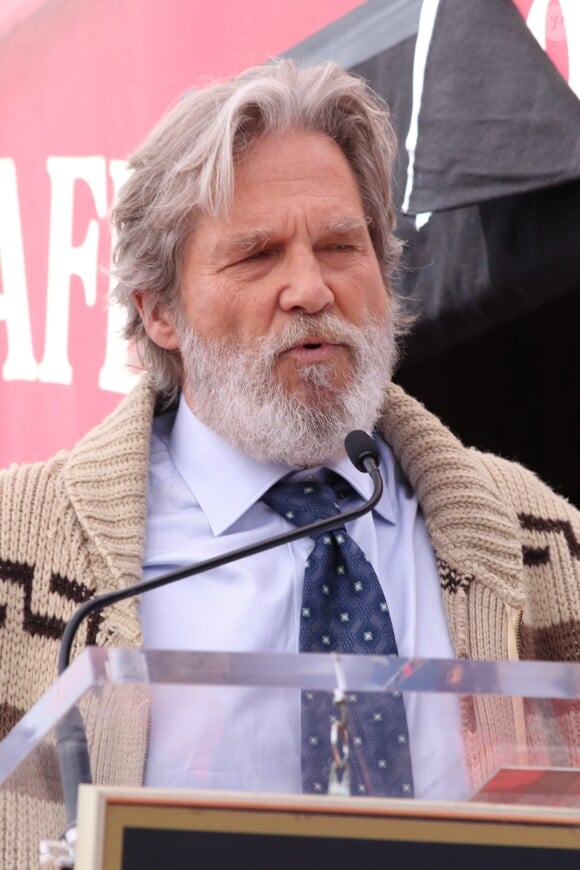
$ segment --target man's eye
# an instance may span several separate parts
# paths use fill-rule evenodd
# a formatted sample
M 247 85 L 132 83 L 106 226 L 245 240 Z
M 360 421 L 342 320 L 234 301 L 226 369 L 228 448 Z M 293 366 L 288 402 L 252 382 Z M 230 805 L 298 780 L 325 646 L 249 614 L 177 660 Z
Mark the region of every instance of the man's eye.
M 249 263 L 253 263 L 267 258 L 269 251 L 265 250 L 256 250 L 258 251 L 251 252 L 242 256 L 236 261 L 234 265 L 243 265 Z
M 328 246 L 329 251 L 335 251 L 340 253 L 343 252 L 349 252 L 353 250 L 354 246 L 348 243 L 334 243 Z
M 261 251 L 257 251 L 252 253 L 241 255 L 232 260 L 228 265 L 229 268 L 242 267 L 245 265 L 253 263 L 262 259 L 265 257 L 265 252 Z

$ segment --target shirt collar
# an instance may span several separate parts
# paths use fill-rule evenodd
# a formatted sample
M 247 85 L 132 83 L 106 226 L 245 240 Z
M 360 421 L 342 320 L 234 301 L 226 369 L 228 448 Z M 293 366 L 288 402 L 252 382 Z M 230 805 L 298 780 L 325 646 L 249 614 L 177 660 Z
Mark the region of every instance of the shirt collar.
M 181 396 L 173 428 L 168 443 L 169 453 L 177 471 L 199 504 L 215 536 L 222 534 L 259 500 L 270 487 L 297 468 L 274 462 L 255 460 L 227 442 L 198 419 Z M 391 451 L 382 439 L 377 439 L 382 461 L 381 466 L 385 487 L 375 511 L 388 522 L 395 523 L 397 514 L 396 497 L 393 491 L 394 479 L 393 457 Z M 342 476 L 363 499 L 369 499 L 373 489 L 370 477 L 358 471 L 345 456 L 326 465 Z

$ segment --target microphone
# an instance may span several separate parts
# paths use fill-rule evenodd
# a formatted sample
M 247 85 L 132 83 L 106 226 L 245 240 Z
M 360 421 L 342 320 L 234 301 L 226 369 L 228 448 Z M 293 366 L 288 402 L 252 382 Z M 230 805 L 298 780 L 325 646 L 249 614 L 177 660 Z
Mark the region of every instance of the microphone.
M 380 499 L 383 491 L 383 482 L 378 467 L 380 456 L 372 437 L 362 430 L 352 430 L 345 438 L 345 448 L 349 459 L 358 470 L 370 474 L 373 484 L 372 496 L 361 506 L 286 532 L 259 542 L 148 580 L 144 580 L 127 587 L 98 595 L 82 604 L 67 623 L 61 641 L 58 662 L 59 676 L 68 667 L 74 639 L 80 625 L 88 615 L 123 600 L 241 559 L 291 542 L 313 534 L 317 535 L 342 525 L 365 514 L 374 508 Z M 90 761 L 81 717 L 77 708 L 73 708 L 57 726 L 57 748 L 69 831 L 76 824 L 76 818 L 78 784 L 91 782 Z
M 380 454 L 376 445 L 373 439 L 369 434 L 362 430 L 353 430 L 347 434 L 344 444 L 348 456 L 351 462 L 359 471 L 368 473 L 372 477 L 374 471 L 378 471 L 378 466 L 380 462 Z

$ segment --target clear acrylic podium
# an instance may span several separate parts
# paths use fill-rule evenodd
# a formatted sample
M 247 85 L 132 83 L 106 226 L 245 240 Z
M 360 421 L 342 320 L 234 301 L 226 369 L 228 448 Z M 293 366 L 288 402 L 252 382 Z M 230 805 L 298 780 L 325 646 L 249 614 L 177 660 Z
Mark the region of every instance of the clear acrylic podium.
M 37 867 L 40 841 L 57 841 L 66 826 L 54 735 L 56 723 L 75 705 L 82 715 L 89 751 L 93 783 L 114 796 L 128 789 L 141 807 L 149 802 L 193 807 L 202 805 L 283 808 L 296 819 L 336 813 L 336 836 L 343 834 L 348 815 L 372 817 L 385 823 L 371 838 L 384 839 L 387 821 L 407 822 L 431 819 L 469 819 L 484 823 L 525 825 L 528 836 L 535 824 L 559 831 L 565 839 L 548 857 L 553 867 L 573 866 L 557 861 L 580 857 L 580 805 L 580 664 L 425 660 L 322 654 L 193 653 L 87 648 L 0 744 L 0 838 L 15 857 L 13 867 Z M 301 796 L 300 753 L 300 692 L 328 691 L 345 700 L 346 713 L 364 693 L 401 692 L 406 702 L 415 792 L 413 799 L 399 801 L 369 795 L 328 794 L 327 782 L 316 796 Z M 77 868 L 113 867 L 112 858 L 106 864 L 90 813 L 100 804 L 85 786 L 82 790 Z M 83 837 L 102 858 L 88 860 Z M 145 865 L 124 862 L 118 868 Z M 496 870 L 503 865 L 495 855 Z

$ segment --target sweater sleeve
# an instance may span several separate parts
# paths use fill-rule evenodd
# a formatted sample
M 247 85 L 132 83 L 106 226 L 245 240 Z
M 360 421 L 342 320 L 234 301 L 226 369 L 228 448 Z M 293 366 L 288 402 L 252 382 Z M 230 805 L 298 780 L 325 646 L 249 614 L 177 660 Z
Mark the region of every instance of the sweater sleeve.
M 520 634 L 522 657 L 557 660 L 580 661 L 580 512 L 564 498 L 556 494 L 533 473 L 517 464 L 491 455 L 479 454 L 481 466 L 492 480 L 504 503 L 508 504 L 516 517 L 521 541 L 524 578 L 525 601 Z

